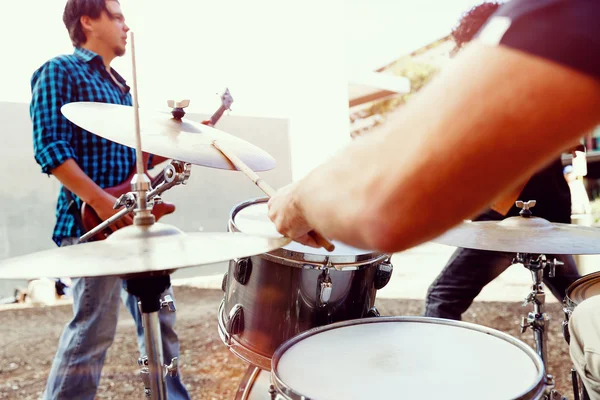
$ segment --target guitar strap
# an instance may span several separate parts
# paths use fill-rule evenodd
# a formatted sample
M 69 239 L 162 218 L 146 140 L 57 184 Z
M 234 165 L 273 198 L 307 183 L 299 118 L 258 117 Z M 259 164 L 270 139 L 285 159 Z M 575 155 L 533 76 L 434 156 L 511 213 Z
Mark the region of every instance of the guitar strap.
M 84 227 L 79 208 L 70 190 L 63 186 L 62 185 L 62 189 L 65 194 L 68 203 L 67 210 L 74 217 L 76 225 L 78 225 L 82 232 L 86 233 L 87 232 Z

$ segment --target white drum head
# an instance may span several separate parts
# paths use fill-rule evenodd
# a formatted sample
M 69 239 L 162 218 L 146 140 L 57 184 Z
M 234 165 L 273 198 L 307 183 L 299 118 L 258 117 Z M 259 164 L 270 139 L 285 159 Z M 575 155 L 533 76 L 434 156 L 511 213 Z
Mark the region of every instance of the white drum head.
M 237 228 L 242 232 L 247 234 L 271 237 L 284 237 L 276 229 L 273 223 L 268 217 L 268 208 L 266 202 L 259 202 L 246 206 L 239 210 L 234 216 L 234 222 Z M 282 248 L 301 253 L 319 255 L 338 255 L 351 256 L 369 254 L 373 252 L 355 248 L 339 242 L 333 241 L 335 248 L 331 253 L 323 248 L 315 248 L 303 245 L 296 242 L 292 242 Z
M 446 321 L 452 324 L 432 323 L 439 320 L 431 318 L 409 318 L 404 320 L 400 318 L 372 318 L 369 323 L 357 323 L 362 320 L 333 324 L 302 335 L 279 348 L 273 359 L 273 375 L 284 387 L 309 399 L 328 400 L 414 398 L 429 399 L 458 398 L 462 400 L 501 399 L 515 399 L 532 390 L 542 382 L 543 370 L 540 358 L 526 345 L 502 333 L 471 324 Z M 488 332 L 466 328 L 473 325 Z M 290 342 L 295 342 L 288 348 Z

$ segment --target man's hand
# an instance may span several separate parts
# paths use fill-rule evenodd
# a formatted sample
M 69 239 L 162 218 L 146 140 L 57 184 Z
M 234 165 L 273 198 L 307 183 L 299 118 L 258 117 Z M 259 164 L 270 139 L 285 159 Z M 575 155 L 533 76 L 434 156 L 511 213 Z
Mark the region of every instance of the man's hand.
M 118 212 L 121 209 L 112 209 L 117 199 L 113 196 L 105 192 L 104 191 L 104 195 L 98 197 L 90 204 L 98 216 L 103 222 Z M 131 215 L 125 215 L 110 227 L 114 230 L 133 224 L 133 219 Z
M 321 247 L 308 234 L 312 229 L 308 223 L 297 200 L 297 195 L 296 191 L 299 183 L 295 183 L 282 188 L 269 200 L 268 205 L 269 210 L 268 217 L 273 221 L 278 232 L 300 243 L 316 248 Z
M 104 221 L 119 211 L 112 208 L 117 199 L 113 196 L 109 194 L 92 181 L 81 169 L 73 159 L 69 159 L 62 164 L 52 170 L 51 173 L 67 188 L 95 210 L 96 214 Z M 113 230 L 119 228 L 129 225 L 133 223 L 132 217 L 128 215 L 122 218 L 112 226 Z

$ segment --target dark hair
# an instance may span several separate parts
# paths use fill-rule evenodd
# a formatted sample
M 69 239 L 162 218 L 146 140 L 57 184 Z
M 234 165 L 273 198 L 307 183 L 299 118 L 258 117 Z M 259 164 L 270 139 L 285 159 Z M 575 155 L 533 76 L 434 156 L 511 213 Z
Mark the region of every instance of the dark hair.
M 500 7 L 501 4 L 496 2 L 485 2 L 476 6 L 475 6 L 465 13 L 462 16 L 457 26 L 452 30 L 451 35 L 456 44 L 456 50 L 460 49 L 465 44 L 472 40 L 475 35 L 482 27 L 496 10 Z
M 93 19 L 99 18 L 103 12 L 107 12 L 108 16 L 110 14 L 106 6 L 106 0 L 68 0 L 63 13 L 63 21 L 69 33 L 72 43 L 76 47 L 88 41 L 83 30 L 80 20 L 82 16 L 88 16 Z

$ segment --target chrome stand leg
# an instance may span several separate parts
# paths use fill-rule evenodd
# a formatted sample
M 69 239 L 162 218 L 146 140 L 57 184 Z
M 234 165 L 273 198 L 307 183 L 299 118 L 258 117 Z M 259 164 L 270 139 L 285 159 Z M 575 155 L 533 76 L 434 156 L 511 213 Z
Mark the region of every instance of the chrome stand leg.
M 546 326 L 549 320 L 548 316 L 544 309 L 545 301 L 545 293 L 543 289 L 543 283 L 544 269 L 549 267 L 549 277 L 555 276 L 555 267 L 563 263 L 555 259 L 550 261 L 547 260 L 545 255 L 541 255 L 537 256 L 529 254 L 518 253 L 512 263 L 520 263 L 531 272 L 533 280 L 532 290 L 524 300 L 523 307 L 532 302 L 533 306 L 533 311 L 528 313 L 528 317 L 523 317 L 520 324 L 522 334 L 529 328 L 532 328 L 536 349 L 536 353 L 541 357 L 546 373 L 548 373 L 547 364 L 548 364 L 547 347 L 547 331 Z M 547 388 L 545 398 L 547 400 L 567 400 L 561 394 L 554 389 L 554 379 L 552 375 L 547 374 L 546 381 Z
M 167 275 L 154 277 L 144 278 L 134 278 L 126 280 L 126 290 L 133 295 L 138 297 L 141 309 L 145 343 L 147 355 L 139 360 L 142 369 L 141 373 L 145 388 L 144 392 L 146 397 L 149 397 L 154 400 L 167 400 L 167 395 L 165 377 L 165 372 L 170 373 L 176 373 L 177 369 L 177 360 L 174 359 L 172 365 L 165 367 L 163 362 L 162 343 L 159 316 L 158 312 L 163 306 L 167 306 L 170 301 L 162 302 L 160 298 L 161 294 L 170 286 L 170 277 Z
M 163 360 L 160 324 L 157 311 L 150 313 L 142 313 L 146 349 L 147 351 L 149 379 L 152 399 L 159 400 L 167 399 L 165 382 L 163 370 Z

